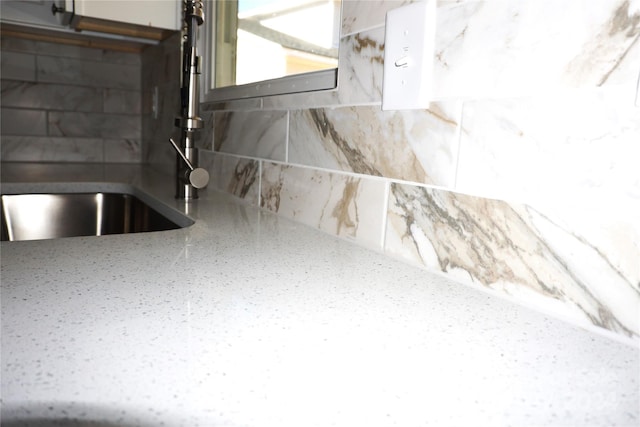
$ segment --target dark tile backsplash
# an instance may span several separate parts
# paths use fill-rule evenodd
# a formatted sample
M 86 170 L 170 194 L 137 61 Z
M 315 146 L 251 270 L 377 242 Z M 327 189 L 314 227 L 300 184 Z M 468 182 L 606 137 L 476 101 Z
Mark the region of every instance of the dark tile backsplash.
M 142 132 L 143 150 L 142 161 L 165 170 L 173 170 L 176 155 L 168 140 L 172 135 L 177 141 L 180 137 L 180 130 L 174 126 L 175 119 L 180 113 L 180 89 L 181 41 L 180 34 L 176 33 L 158 45 L 149 47 L 142 53 Z M 154 99 L 157 106 L 157 114 L 153 111 Z
M 142 84 L 143 54 L 127 53 L 6 37 L 2 37 L 1 92 L 2 117 L 0 133 L 2 138 L 1 155 L 3 161 L 94 162 L 109 162 L 139 163 L 143 161 L 142 152 Z

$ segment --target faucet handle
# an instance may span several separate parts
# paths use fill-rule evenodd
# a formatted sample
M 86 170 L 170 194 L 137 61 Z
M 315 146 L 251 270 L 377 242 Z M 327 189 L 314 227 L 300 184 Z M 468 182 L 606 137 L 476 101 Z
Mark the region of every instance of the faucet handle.
M 198 189 L 203 188 L 208 184 L 209 180 L 209 173 L 203 168 L 195 168 L 182 151 L 175 141 L 170 137 L 169 140 L 174 148 L 180 156 L 190 170 L 187 176 L 189 182 L 193 187 Z
M 209 181 L 210 177 L 208 172 L 203 168 L 198 167 L 189 172 L 188 176 L 190 184 L 195 188 L 200 189 L 206 187 Z

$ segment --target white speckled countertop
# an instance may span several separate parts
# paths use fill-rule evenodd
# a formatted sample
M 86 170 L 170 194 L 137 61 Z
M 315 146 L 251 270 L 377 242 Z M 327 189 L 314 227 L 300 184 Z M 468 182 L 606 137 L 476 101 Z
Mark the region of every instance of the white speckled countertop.
M 50 420 L 66 420 L 54 425 L 129 426 L 300 426 L 639 425 L 640 349 L 587 332 L 303 226 L 241 204 L 222 194 L 206 193 L 188 209 L 197 223 L 185 229 L 153 233 L 1 243 L 2 424 L 47 426 Z M 49 181 L 130 182 L 181 210 L 183 203 L 174 200 L 172 179 L 137 166 L 3 165 L 3 184 L 13 181 Z

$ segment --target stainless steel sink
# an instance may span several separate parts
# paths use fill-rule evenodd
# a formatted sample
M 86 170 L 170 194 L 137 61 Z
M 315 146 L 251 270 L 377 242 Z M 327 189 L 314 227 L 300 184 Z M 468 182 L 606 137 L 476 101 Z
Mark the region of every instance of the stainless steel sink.
M 97 192 L 89 193 L 5 194 L 1 196 L 2 211 L 1 234 L 1 241 L 12 241 L 46 239 L 80 236 L 92 236 L 170 230 L 190 225 L 194 222 L 177 212 L 172 216 L 180 215 L 179 221 L 173 221 L 133 195 L 118 193 Z

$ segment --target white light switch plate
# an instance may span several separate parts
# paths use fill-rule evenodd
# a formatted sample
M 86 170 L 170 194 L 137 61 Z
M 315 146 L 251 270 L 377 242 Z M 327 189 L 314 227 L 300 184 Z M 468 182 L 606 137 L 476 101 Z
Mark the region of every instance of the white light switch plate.
M 429 107 L 432 90 L 435 31 L 436 0 L 426 0 L 401 7 L 387 12 L 386 19 L 382 105 L 383 110 L 420 109 Z

